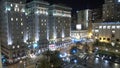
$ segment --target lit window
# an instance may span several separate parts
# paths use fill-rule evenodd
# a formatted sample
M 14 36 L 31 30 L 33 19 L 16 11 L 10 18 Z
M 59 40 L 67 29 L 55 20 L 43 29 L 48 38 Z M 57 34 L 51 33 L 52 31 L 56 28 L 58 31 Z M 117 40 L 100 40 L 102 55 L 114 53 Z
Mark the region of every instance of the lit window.
M 23 34 L 23 31 L 20 33 Z
M 120 26 L 116 26 L 118 30 L 119 28 L 120 30 Z
M 16 21 L 18 21 L 18 18 L 16 18 Z
M 99 26 L 99 29 L 103 28 L 101 27 L 103 26 Z
M 48 15 L 48 12 L 46 10 L 46 15 Z
M 15 6 L 16 7 L 18 7 L 17 3 Z
M 13 4 L 10 4 L 11 7 L 13 7 Z
M 107 26 L 107 29 L 110 29 L 110 26 Z
M 114 29 L 112 32 L 113 33 L 115 33 Z
M 21 21 L 21 26 L 23 26 L 23 23 Z
M 46 22 L 46 18 L 44 21 Z
M 40 24 L 43 25 L 43 24 L 44 23 Z
M 19 12 L 19 8 L 17 8 L 18 13 Z
M 13 21 L 13 18 L 11 18 L 11 21 Z
M 112 29 L 115 29 L 115 26 L 112 26 Z
M 20 4 L 22 4 L 22 1 L 20 1 Z
M 26 9 L 22 8 L 21 12 L 25 12 L 25 10 Z
M 19 46 L 18 44 L 17 48 L 21 47 Z
M 10 7 L 5 7 L 7 8 L 4 10 L 9 11 L 12 9 Z
M 39 11 L 37 9 L 35 13 L 38 14 L 39 14 Z
M 26 28 L 29 29 L 29 27 Z
M 46 26 L 46 23 L 45 24 Z
M 95 32 L 99 32 L 99 30 L 95 30 Z
M 23 20 L 21 17 L 21 22 Z
M 43 22 L 43 19 L 40 21 Z
M 11 47 L 14 49 L 15 47 L 16 46 Z
M 14 8 L 14 11 L 17 11 L 17 8 Z
M 103 29 L 106 29 L 106 26 L 103 26 Z
M 60 23 L 59 19 L 58 22 L 59 23 Z

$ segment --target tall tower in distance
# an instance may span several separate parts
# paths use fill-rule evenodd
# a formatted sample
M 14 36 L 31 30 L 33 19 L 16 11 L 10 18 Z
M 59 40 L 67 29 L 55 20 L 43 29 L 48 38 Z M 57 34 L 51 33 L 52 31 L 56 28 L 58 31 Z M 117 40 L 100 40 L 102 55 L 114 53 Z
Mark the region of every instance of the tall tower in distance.
M 81 24 L 82 28 L 82 30 L 84 30 L 88 28 L 88 12 L 89 10 L 87 8 L 86 10 L 82 10 L 78 11 L 77 12 L 78 24 Z
M 120 21 L 120 0 L 105 0 L 105 3 L 103 5 L 103 21 L 108 22 L 115 22 Z

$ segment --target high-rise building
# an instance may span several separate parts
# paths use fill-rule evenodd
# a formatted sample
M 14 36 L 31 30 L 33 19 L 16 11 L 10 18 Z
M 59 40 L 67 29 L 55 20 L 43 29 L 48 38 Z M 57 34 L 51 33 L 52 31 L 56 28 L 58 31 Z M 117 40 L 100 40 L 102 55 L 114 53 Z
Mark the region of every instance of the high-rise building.
M 26 56 L 30 51 L 31 53 L 34 51 L 35 54 L 39 52 L 37 51 L 43 51 L 48 48 L 49 44 L 62 45 L 63 43 L 67 43 L 70 42 L 71 18 L 71 8 L 63 6 L 57 5 L 49 5 L 49 3 L 42 1 L 34 0 L 26 3 L 26 1 L 24 0 L 4 0 L 0 2 L 0 12 L 1 10 L 0 17 L 0 28 L 1 50 L 3 55 L 7 58 L 9 62 L 13 62 L 20 59 L 21 58 Z M 27 49 L 32 47 L 33 49 L 34 50 L 30 49 L 29 50 Z
M 26 7 L 27 17 L 27 25 L 26 30 L 27 28 L 27 33 L 25 41 L 29 43 L 29 42 L 34 43 L 35 43 L 39 42 L 39 46 L 40 48 L 43 47 L 47 47 L 47 44 L 45 43 L 49 42 L 46 40 L 50 40 L 48 38 L 48 16 L 49 18 L 48 13 L 48 7 L 49 3 L 41 1 L 34 1 L 36 0 L 32 1 L 28 3 L 27 3 Z
M 119 23 L 120 19 L 120 9 L 119 11 L 120 7 L 120 0 L 105 0 L 105 3 L 103 5 L 103 9 L 102 16 L 103 22 L 101 22 L 93 23 L 93 28 L 92 32 L 93 30 L 93 34 L 96 40 L 97 39 L 98 39 L 102 42 L 120 42 L 120 34 L 119 36 L 120 32 L 119 30 L 120 28 L 120 21 Z
M 81 24 L 83 30 L 87 29 L 88 27 L 88 18 L 89 12 L 88 14 L 89 10 L 90 9 L 85 9 L 87 10 L 83 10 L 77 11 L 77 16 L 78 24 Z
M 90 9 L 88 13 L 89 13 L 88 18 L 89 22 L 88 25 L 88 32 L 91 33 L 92 33 L 92 26 L 93 28 L 92 23 L 97 23 L 102 22 L 102 6 L 98 6 L 100 7 L 94 9 Z
M 55 41 L 53 42 L 59 45 L 62 44 L 63 39 L 64 40 L 68 40 L 69 39 L 70 41 L 70 34 L 71 26 L 70 28 L 71 24 L 71 8 L 63 6 L 57 5 L 51 5 L 49 9 L 50 18 L 49 21 L 49 37 L 50 41 Z
M 109 22 L 110 20 L 111 22 L 116 21 L 114 22 L 120 21 L 120 1 L 118 0 L 105 0 L 105 4 L 103 4 L 103 21 Z
M 1 47 L 2 53 L 4 53 L 7 57 L 8 59 L 12 59 L 25 56 L 25 44 L 24 41 L 23 43 L 24 39 L 25 26 L 26 22 L 25 7 L 25 5 L 21 3 L 23 1 L 19 1 L 19 4 L 17 0 L 16 1 L 14 0 L 13 1 L 7 0 L 9 1 L 5 0 L 7 1 L 1 1 L 0 7 L 1 13 L 0 12 L 1 17 L 0 15 L 1 23 Z

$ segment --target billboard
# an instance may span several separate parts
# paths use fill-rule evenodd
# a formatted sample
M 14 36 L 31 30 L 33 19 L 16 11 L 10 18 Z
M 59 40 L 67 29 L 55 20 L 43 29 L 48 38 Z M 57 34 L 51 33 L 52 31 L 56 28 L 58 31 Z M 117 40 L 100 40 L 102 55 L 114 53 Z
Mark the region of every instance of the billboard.
M 55 44 L 51 44 L 50 46 L 49 44 L 49 50 L 54 51 L 56 50 L 56 48 Z

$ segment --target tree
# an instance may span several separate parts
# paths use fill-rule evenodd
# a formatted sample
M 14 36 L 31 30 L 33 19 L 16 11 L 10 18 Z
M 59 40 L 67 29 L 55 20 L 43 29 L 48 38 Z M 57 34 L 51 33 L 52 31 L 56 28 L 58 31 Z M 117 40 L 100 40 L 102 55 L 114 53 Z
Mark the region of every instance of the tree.
M 38 68 L 61 68 L 62 61 L 59 57 L 60 52 L 58 51 L 49 51 L 49 50 L 43 53 L 44 56 L 42 60 L 40 60 L 40 64 L 39 64 Z

